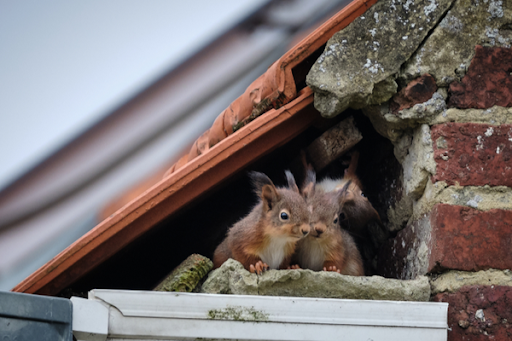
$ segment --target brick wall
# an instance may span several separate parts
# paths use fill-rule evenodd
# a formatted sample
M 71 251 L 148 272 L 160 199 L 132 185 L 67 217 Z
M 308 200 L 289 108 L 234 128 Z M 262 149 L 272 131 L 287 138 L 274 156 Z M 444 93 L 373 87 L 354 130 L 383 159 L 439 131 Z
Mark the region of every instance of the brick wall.
M 453 283 L 431 297 L 433 301 L 449 302 L 449 340 L 512 340 L 512 277 L 508 269 L 512 269 L 512 208 L 511 204 L 512 170 L 512 126 L 510 122 L 511 112 L 504 108 L 512 106 L 512 53 L 510 48 L 484 48 L 477 45 L 474 57 L 466 75 L 459 81 L 451 82 L 446 100 L 448 110 L 428 122 L 435 172 L 430 175 L 420 197 L 414 204 L 414 212 L 406 227 L 380 249 L 379 268 L 383 276 L 405 279 L 413 278 L 419 275 L 430 275 L 432 283 L 450 276 Z M 488 275 L 487 269 L 499 269 L 501 275 L 508 279 L 503 286 Z M 470 273 L 480 278 L 476 281 L 465 278 Z M 416 103 L 425 102 L 419 95 Z M 395 102 L 401 103 L 401 99 L 396 96 Z

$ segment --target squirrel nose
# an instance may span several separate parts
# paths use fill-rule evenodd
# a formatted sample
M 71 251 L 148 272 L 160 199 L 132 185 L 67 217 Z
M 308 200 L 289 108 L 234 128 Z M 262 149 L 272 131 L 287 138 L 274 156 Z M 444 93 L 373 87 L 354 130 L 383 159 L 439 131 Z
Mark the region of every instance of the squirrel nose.
M 316 229 L 317 235 L 320 236 L 324 231 L 319 229 Z
M 304 230 L 302 230 L 303 236 L 306 236 L 309 232 L 310 231 Z

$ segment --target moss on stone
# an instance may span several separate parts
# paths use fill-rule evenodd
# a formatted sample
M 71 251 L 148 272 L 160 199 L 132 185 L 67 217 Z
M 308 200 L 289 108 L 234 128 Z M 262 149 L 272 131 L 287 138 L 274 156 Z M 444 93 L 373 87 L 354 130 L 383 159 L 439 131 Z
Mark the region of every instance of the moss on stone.
M 196 254 L 190 256 L 177 267 L 173 270 L 171 274 L 162 281 L 154 290 L 157 291 L 169 291 L 188 292 L 192 292 L 213 267 L 211 260 L 203 256 Z

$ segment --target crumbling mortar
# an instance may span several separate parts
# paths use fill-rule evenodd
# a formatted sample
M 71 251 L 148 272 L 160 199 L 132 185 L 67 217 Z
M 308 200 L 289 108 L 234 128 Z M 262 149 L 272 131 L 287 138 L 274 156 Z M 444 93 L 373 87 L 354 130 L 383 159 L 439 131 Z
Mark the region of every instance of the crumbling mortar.
M 487 185 L 483 186 L 461 186 L 457 185 L 449 186 L 443 181 L 439 181 L 434 184 L 429 180 L 422 196 L 419 200 L 414 203 L 413 209 L 413 213 L 410 219 L 410 222 L 417 220 L 423 215 L 431 211 L 436 204 L 446 204 L 469 207 L 482 211 L 488 211 L 494 209 L 501 209 L 512 210 L 512 188 L 504 186 L 496 186 L 492 187 Z
M 494 269 L 488 269 L 475 272 L 451 270 L 440 273 L 431 273 L 427 274 L 431 288 L 431 293 L 432 297 L 439 293 L 452 293 L 456 292 L 465 286 L 512 286 L 512 271 L 508 269 L 504 270 Z

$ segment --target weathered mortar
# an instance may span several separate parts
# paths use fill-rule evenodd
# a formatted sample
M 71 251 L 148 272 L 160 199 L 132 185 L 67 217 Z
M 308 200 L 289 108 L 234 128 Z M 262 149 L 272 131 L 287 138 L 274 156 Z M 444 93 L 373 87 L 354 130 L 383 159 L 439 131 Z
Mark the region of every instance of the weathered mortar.
M 431 278 L 430 282 L 433 295 L 444 292 L 452 293 L 458 291 L 464 286 L 474 285 L 497 286 L 512 286 L 512 272 L 509 270 L 502 270 L 490 269 L 488 270 L 475 272 L 457 271 L 451 271 Z
M 462 206 L 472 207 L 483 211 L 487 211 L 495 208 L 512 210 L 512 188 L 503 186 L 485 186 L 481 187 L 475 186 L 448 186 L 444 181 L 439 181 L 434 184 L 429 178 L 425 191 L 422 196 L 418 201 L 414 203 L 414 212 L 410 220 L 417 220 L 424 214 L 431 211 L 435 204 L 440 203 Z

